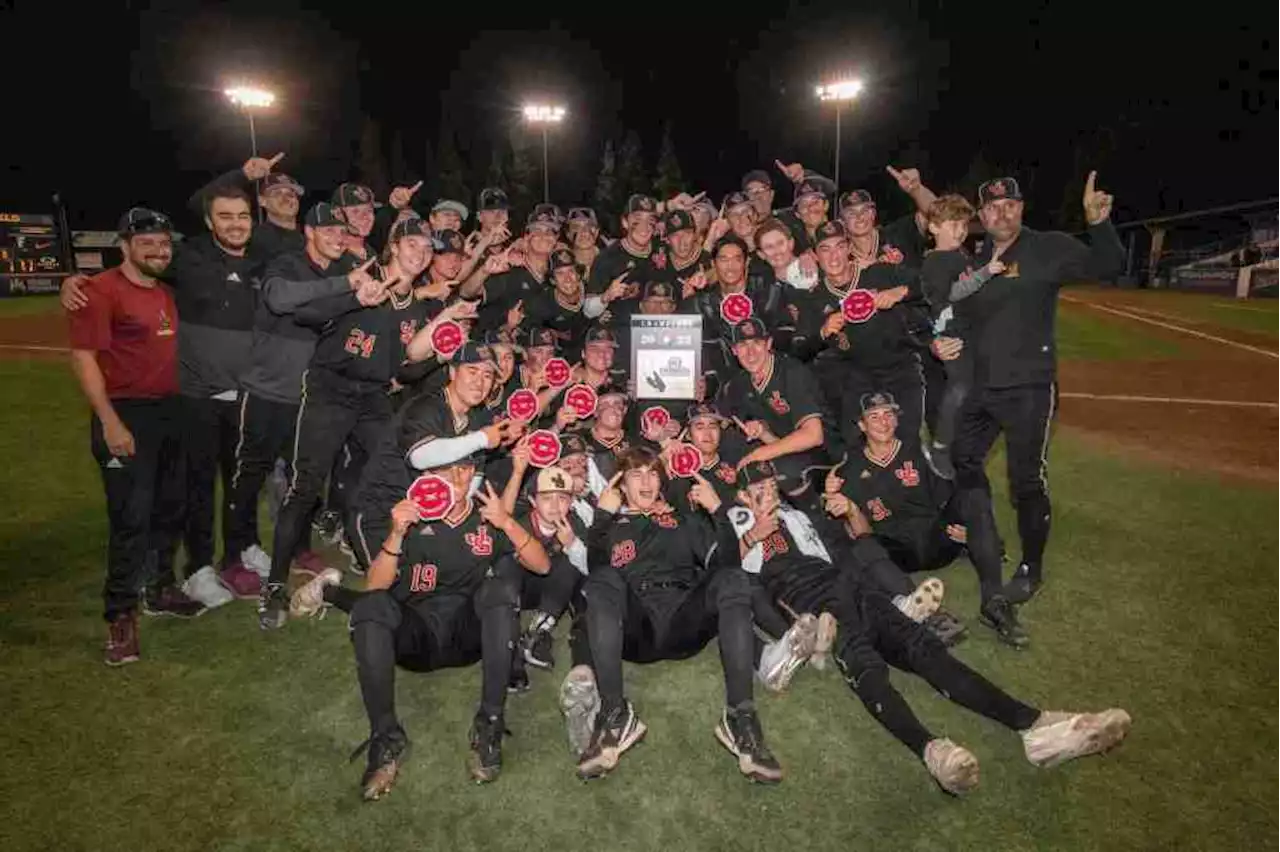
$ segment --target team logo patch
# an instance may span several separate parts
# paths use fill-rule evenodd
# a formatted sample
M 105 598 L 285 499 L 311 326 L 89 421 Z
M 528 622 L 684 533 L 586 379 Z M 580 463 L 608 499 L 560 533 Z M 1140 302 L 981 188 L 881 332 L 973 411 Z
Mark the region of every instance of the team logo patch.
M 544 377 L 551 388 L 561 388 L 569 382 L 571 374 L 571 366 L 565 359 L 556 357 L 549 360 L 544 367 Z
M 466 336 L 461 326 L 453 321 L 447 320 L 438 324 L 432 331 L 431 340 L 433 348 L 437 354 L 446 359 L 451 358 L 462 346 L 465 341 Z
M 657 525 L 665 529 L 674 529 L 678 528 L 679 524 L 678 520 L 674 513 L 666 512 L 666 513 L 654 516 L 653 519 Z
M 841 310 L 846 320 L 855 323 L 862 323 L 871 318 L 876 312 L 873 295 L 870 291 L 859 289 L 854 289 L 844 297 L 841 303 Z
M 633 540 L 626 540 L 614 544 L 611 554 L 611 565 L 615 568 L 620 568 L 628 564 L 636 558 L 636 547 Z
M 879 259 L 882 262 L 895 265 L 900 264 L 904 261 L 904 254 L 900 249 L 892 245 L 887 245 L 882 250 Z
M 414 503 L 417 508 L 420 519 L 424 521 L 434 521 L 443 518 L 452 507 L 455 497 L 452 487 L 448 481 L 437 475 L 427 474 L 417 478 L 410 486 L 406 493 L 407 498 Z
M 780 415 L 785 414 L 790 411 L 790 404 L 781 396 L 779 391 L 774 390 L 768 399 L 768 403 L 771 409 Z
M 671 456 L 671 468 L 674 475 L 683 478 L 691 478 L 693 474 L 702 468 L 704 461 L 700 452 L 696 447 L 690 444 L 681 444 Z
M 903 466 L 895 470 L 895 475 L 905 487 L 914 487 L 918 485 L 920 481 L 920 473 L 914 466 L 912 461 L 908 460 L 904 462 Z
M 402 344 L 406 345 L 411 341 L 417 330 L 417 320 L 407 320 L 400 323 L 400 339 Z
M 544 468 L 552 465 L 559 460 L 562 450 L 561 442 L 557 434 L 548 430 L 537 430 L 528 436 L 528 445 L 530 452 L 530 464 L 537 468 Z
M 889 517 L 892 513 L 884 504 L 880 498 L 874 498 L 866 503 L 872 521 L 882 521 Z
M 595 390 L 586 384 L 577 384 L 567 390 L 565 394 L 565 404 L 569 407 L 582 419 L 591 417 L 596 411 L 598 400 L 598 396 Z
M 650 259 L 655 268 L 661 270 L 666 268 L 667 264 L 666 254 L 660 251 L 652 255 Z
M 744 294 L 739 293 L 727 295 L 720 303 L 720 314 L 723 321 L 730 325 L 735 325 L 753 316 L 754 308 L 750 298 Z
M 493 538 L 490 536 L 486 525 L 480 525 L 475 532 L 466 534 L 464 539 L 474 555 L 481 556 L 488 556 L 493 554 Z
M 520 389 L 511 394 L 506 403 L 506 411 L 509 417 L 521 423 L 529 423 L 537 416 L 539 408 L 539 401 L 536 393 L 528 389 Z

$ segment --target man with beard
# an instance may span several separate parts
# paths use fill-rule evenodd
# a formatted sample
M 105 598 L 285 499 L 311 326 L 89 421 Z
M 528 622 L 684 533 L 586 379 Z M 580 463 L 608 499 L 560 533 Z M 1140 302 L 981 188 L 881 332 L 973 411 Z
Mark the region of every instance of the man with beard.
M 82 390 L 92 409 L 91 447 L 103 479 L 109 525 L 107 576 L 103 594 L 108 633 L 104 662 L 117 667 L 140 659 L 137 612 L 140 587 L 144 590 L 142 607 L 150 615 L 198 616 L 206 608 L 176 589 L 172 563 L 182 517 L 180 415 L 178 399 L 178 316 L 172 293 L 158 280 L 172 258 L 171 226 L 167 216 L 135 207 L 123 216 L 118 227 L 124 259 L 121 265 L 94 276 L 85 290 L 86 306 L 70 315 L 71 363 Z
M 1007 591 L 1013 602 L 1024 602 L 1036 593 L 1043 579 L 1043 557 L 1050 529 L 1051 509 L 1047 486 L 1047 448 L 1057 400 L 1055 322 L 1058 290 L 1063 283 L 1076 280 L 1109 280 L 1119 273 L 1125 254 L 1110 219 L 1113 197 L 1095 188 L 1096 172 L 1089 173 L 1082 201 L 1090 238 L 1089 246 L 1060 232 L 1039 232 L 1022 226 L 1023 201 L 1016 179 L 1002 178 L 985 183 L 979 190 L 979 215 L 988 237 L 973 262 L 980 267 L 997 255 L 1006 268 L 965 301 L 975 359 L 975 383 L 961 410 L 953 452 L 958 489 L 978 487 L 990 493 L 985 470 L 986 457 L 1001 431 L 1005 437 L 1010 495 L 1016 509 L 1023 557 Z M 942 360 L 958 357 L 963 341 L 939 337 L 934 349 Z
M 720 541 L 721 551 L 738 545 L 744 571 L 757 574 L 772 596 L 795 612 L 833 614 L 840 626 L 841 639 L 835 652 L 843 675 L 870 714 L 890 733 L 918 756 L 942 789 L 956 796 L 969 792 L 978 782 L 978 762 L 971 752 L 948 739 L 937 737 L 918 720 L 904 697 L 891 685 L 889 666 L 918 675 L 947 699 L 997 722 L 1020 734 L 1027 759 L 1036 766 L 1051 767 L 1070 760 L 1107 751 L 1124 740 L 1132 721 L 1124 710 L 1110 709 L 1097 714 L 1043 711 L 1017 700 L 950 655 L 942 643 L 881 592 L 863 582 L 868 573 L 851 567 L 859 561 L 833 540 L 826 540 L 806 517 L 783 508 L 771 464 L 751 464 L 742 470 L 740 501 L 746 506 L 729 512 L 738 540 Z
M 541 327 L 549 329 L 554 333 L 566 357 L 575 360 L 580 353 L 590 320 L 584 313 L 585 294 L 581 267 L 569 249 L 559 249 L 552 253 L 550 261 L 552 287 L 531 293 L 523 302 L 524 321 L 531 327 Z
M 275 533 L 271 572 L 259 602 L 259 624 L 264 631 L 284 626 L 289 603 L 285 591 L 291 555 L 304 535 L 311 510 L 345 442 L 351 440 L 368 459 L 392 413 L 388 386 L 405 357 L 405 349 L 426 320 L 424 306 L 413 298 L 412 282 L 425 267 L 430 250 L 430 239 L 420 219 L 407 219 L 397 224 L 390 233 L 390 263 L 374 272 L 371 261 L 357 271 L 365 276 L 357 292 L 315 301 L 297 310 L 298 321 L 322 329 L 311 363 L 303 377 L 302 404 L 298 415 L 291 484 L 281 507 Z
M 621 331 L 629 328 L 630 318 L 638 309 L 638 301 L 643 285 L 655 278 L 661 264 L 665 265 L 665 256 L 655 252 L 654 239 L 657 227 L 658 205 L 654 198 L 643 195 L 633 195 L 628 199 L 622 221 L 623 237 L 602 250 L 593 267 L 585 290 L 591 296 L 599 296 L 605 303 L 604 313 L 599 315 L 599 323 Z

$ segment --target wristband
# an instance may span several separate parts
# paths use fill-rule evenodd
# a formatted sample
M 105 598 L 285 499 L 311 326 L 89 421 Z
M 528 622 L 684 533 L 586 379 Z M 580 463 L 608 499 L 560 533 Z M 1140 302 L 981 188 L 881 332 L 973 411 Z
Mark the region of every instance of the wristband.
M 398 552 L 390 550 L 384 545 L 381 548 L 381 552 L 394 557 L 399 557 L 402 555 L 402 551 Z

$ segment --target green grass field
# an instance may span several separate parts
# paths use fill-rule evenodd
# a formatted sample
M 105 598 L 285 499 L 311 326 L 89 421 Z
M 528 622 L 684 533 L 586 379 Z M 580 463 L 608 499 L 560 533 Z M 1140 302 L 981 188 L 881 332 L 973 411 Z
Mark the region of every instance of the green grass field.
M 941 699 L 912 678 L 894 675 L 928 724 L 972 749 L 982 763 L 982 784 L 968 799 L 954 800 L 937 791 L 924 768 L 875 724 L 835 673 L 801 672 L 788 695 L 759 697 L 767 733 L 789 776 L 777 789 L 748 785 L 711 735 L 722 697 L 715 649 L 689 662 L 627 668 L 629 691 L 651 732 L 612 776 L 589 785 L 576 781 L 553 697 L 566 664 L 508 705 L 504 775 L 495 785 L 475 787 L 465 773 L 466 734 L 478 692 L 477 669 L 399 678 L 399 708 L 415 747 L 402 781 L 388 800 L 361 804 L 356 787 L 362 763 L 347 764 L 348 752 L 367 735 L 343 618 L 293 623 L 275 635 L 258 632 L 251 602 L 236 602 L 189 623 L 145 621 L 142 663 L 119 671 L 101 665 L 100 589 L 106 529 L 99 480 L 88 452 L 86 412 L 65 366 L 54 361 L 0 361 L 0 446 L 7 472 L 0 480 L 0 635 L 5 724 L 0 730 L 0 850 L 589 849 L 1184 850 L 1276 848 L 1277 825 L 1276 492 L 1119 460 L 1059 432 L 1051 456 L 1055 517 L 1047 588 L 1023 613 L 1035 644 L 1020 654 L 1000 646 L 975 622 L 976 582 L 965 564 L 945 571 L 951 608 L 972 625 L 958 655 L 1022 698 L 1052 709 L 1126 707 L 1135 718 L 1131 738 L 1113 754 L 1046 771 L 1025 762 L 1018 737 Z M 1062 327 L 1064 353 L 1108 347 L 1109 357 L 1153 357 L 1133 350 L 1133 338 L 1105 341 L 1095 324 L 1067 322 Z M 1001 525 L 1011 539 L 1014 528 L 1002 497 Z

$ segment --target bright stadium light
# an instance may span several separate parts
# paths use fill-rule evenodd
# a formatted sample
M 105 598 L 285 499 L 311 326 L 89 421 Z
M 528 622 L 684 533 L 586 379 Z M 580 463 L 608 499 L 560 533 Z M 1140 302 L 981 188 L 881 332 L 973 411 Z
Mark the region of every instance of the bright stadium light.
M 566 107 L 552 104 L 530 103 L 523 106 L 523 115 L 526 122 L 540 128 L 542 133 L 544 192 L 544 202 L 549 202 L 548 142 L 548 127 L 562 122 L 566 115 Z
M 835 103 L 836 111 L 836 130 L 834 179 L 836 187 L 837 200 L 839 196 L 840 157 L 841 151 L 841 114 L 845 103 L 852 101 L 860 95 L 865 87 L 862 80 L 854 78 L 847 78 L 816 86 L 816 95 L 822 101 L 831 101 Z
M 251 86 L 237 86 L 226 89 L 224 93 L 234 105 L 247 109 L 263 109 L 271 107 L 275 101 L 275 94 L 267 90 Z

